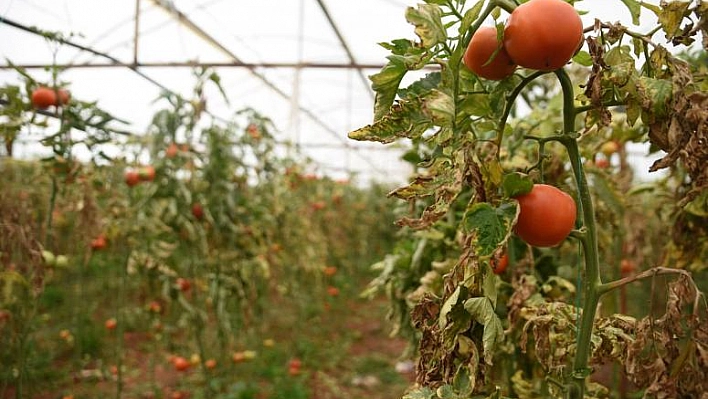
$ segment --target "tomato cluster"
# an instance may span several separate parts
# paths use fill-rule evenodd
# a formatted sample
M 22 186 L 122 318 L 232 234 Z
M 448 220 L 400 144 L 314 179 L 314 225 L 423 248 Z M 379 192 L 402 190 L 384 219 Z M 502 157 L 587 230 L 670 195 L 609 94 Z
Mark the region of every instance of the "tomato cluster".
M 31 101 L 33 106 L 38 109 L 44 109 L 50 106 L 60 106 L 68 104 L 70 97 L 69 91 L 61 88 L 57 90 L 44 86 L 40 86 L 33 91 L 31 95 Z
M 491 80 L 502 80 L 512 75 L 517 65 L 523 67 L 543 71 L 552 71 L 562 67 L 569 61 L 582 44 L 583 34 L 583 26 L 579 14 L 571 5 L 562 0 L 531 0 L 514 9 L 504 27 L 502 41 L 498 36 L 496 27 L 481 27 L 473 35 L 466 50 L 463 60 L 465 66 L 480 77 Z

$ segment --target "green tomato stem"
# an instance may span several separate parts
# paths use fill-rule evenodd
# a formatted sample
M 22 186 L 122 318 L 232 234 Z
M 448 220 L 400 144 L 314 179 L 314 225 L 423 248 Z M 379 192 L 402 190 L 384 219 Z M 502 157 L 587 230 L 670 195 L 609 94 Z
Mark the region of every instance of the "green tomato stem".
M 585 263 L 585 277 L 582 289 L 583 308 L 577 342 L 572 374 L 573 386 L 568 390 L 570 399 L 583 399 L 585 390 L 585 380 L 589 374 L 588 364 L 591 348 L 591 336 L 597 307 L 601 293 L 599 289 L 602 283 L 599 271 L 599 262 L 596 225 L 592 199 L 583 166 L 578 146 L 577 140 L 574 136 L 576 114 L 574 104 L 573 84 L 565 70 L 560 69 L 555 72 L 561 85 L 563 94 L 563 139 L 561 143 L 566 147 L 573 170 L 578 192 L 579 209 L 585 231 L 581 241 Z

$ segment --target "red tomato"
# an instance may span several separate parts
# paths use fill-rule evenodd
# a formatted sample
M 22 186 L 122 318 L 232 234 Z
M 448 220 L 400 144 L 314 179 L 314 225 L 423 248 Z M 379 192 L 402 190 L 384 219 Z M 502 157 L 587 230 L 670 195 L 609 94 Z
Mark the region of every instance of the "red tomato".
M 561 243 L 573 229 L 576 219 L 576 204 L 571 196 L 555 187 L 543 184 L 535 184 L 529 193 L 516 197 L 520 208 L 520 213 L 514 230 L 517 235 L 529 244 L 538 247 L 552 247 Z
M 56 94 L 54 90 L 50 88 L 41 86 L 35 89 L 32 93 L 31 97 L 31 101 L 34 107 L 40 109 L 44 109 L 57 103 L 57 98 Z
M 172 362 L 174 366 L 177 371 L 184 371 L 188 370 L 191 365 L 189 361 L 186 358 L 178 356 L 172 360 Z
M 153 166 L 149 165 L 139 169 L 139 179 L 142 181 L 153 181 L 155 177 L 156 173 L 155 169 Z
M 105 321 L 105 327 L 109 330 L 114 330 L 117 326 L 117 320 L 114 318 L 110 318 Z
M 327 289 L 327 291 L 328 295 L 333 296 L 338 296 L 340 292 L 338 288 L 337 287 L 329 286 Z
M 503 273 L 506 269 L 508 265 L 508 256 L 505 252 L 499 259 L 498 261 L 494 260 L 492 262 L 492 267 L 493 273 L 499 275 Z
M 610 165 L 610 161 L 605 158 L 600 158 L 595 161 L 595 165 L 597 168 L 604 169 L 608 168 Z
M 107 245 L 106 237 L 102 234 L 101 234 L 91 241 L 91 248 L 96 251 L 104 249 Z
M 130 187 L 133 187 L 140 183 L 140 177 L 137 171 L 131 170 L 125 172 L 125 180 L 126 184 Z
M 622 275 L 628 275 L 633 273 L 636 269 L 636 267 L 635 263 L 631 260 L 627 259 L 622 259 L 620 263 L 620 270 Z
M 210 370 L 216 368 L 217 363 L 215 359 L 209 359 L 205 361 L 205 367 Z
M 512 75 L 516 69 L 517 65 L 512 61 L 507 52 L 503 47 L 501 42 L 497 40 L 497 28 L 485 26 L 478 29 L 474 34 L 470 41 L 463 58 L 464 65 L 474 73 L 483 78 L 491 80 L 502 80 Z
M 507 21 L 504 36 L 504 46 L 511 59 L 522 67 L 544 71 L 552 71 L 562 67 L 569 61 L 582 44 L 583 36 L 583 26 L 579 15 L 573 6 L 561 0 L 531 0 L 515 8 Z
M 59 89 L 58 90 L 58 96 L 55 105 L 59 106 L 68 104 L 70 100 L 70 93 L 65 89 L 61 88 Z
M 199 220 L 202 220 L 204 216 L 204 211 L 202 205 L 198 203 L 194 203 L 192 206 L 192 213 L 195 218 Z
M 178 288 L 183 292 L 188 292 L 191 288 L 191 284 L 189 280 L 182 278 L 178 278 L 176 281 Z
M 168 158 L 174 158 L 177 154 L 179 150 L 179 149 L 176 143 L 170 143 L 166 150 L 165 151 L 165 156 Z

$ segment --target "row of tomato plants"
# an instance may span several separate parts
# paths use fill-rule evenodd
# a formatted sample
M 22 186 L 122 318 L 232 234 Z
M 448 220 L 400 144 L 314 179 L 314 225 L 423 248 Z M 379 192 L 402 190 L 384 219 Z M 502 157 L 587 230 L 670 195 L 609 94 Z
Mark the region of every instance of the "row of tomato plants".
M 304 319 L 313 307 L 324 312 L 342 291 L 352 290 L 354 282 L 344 276 L 363 276 L 370 260 L 393 243 L 392 212 L 382 195 L 382 188 L 361 188 L 347 180 L 334 180 L 316 174 L 316 167 L 303 159 L 281 156 L 269 119 L 252 110 L 242 110 L 226 123 L 203 113 L 199 103 L 166 93 L 145 135 L 126 138 L 116 127 L 116 120 L 93 104 L 71 98 L 64 84 L 40 84 L 22 70 L 26 87 L 7 86 L 1 92 L 9 104 L 2 111 L 18 123 L 5 130 L 7 149 L 23 136 L 37 137 L 52 153 L 40 162 L 12 161 L 10 149 L 2 160 L 3 241 L 0 245 L 1 275 L 0 326 L 2 330 L 3 394 L 14 391 L 16 397 L 27 397 L 41 376 L 37 361 L 46 350 L 52 363 L 70 357 L 68 375 L 96 367 L 97 362 L 112 370 L 117 398 L 126 393 L 126 362 L 135 367 L 134 359 L 126 359 L 126 338 L 137 333 L 149 334 L 150 376 L 159 368 L 161 350 L 175 354 L 169 360 L 176 371 L 200 370 L 199 394 L 209 398 L 225 394 L 225 386 L 212 385 L 214 367 L 252 360 L 257 353 L 246 344 L 263 335 L 272 318 L 285 316 L 272 309 L 294 310 Z M 195 97 L 199 99 L 204 85 L 219 80 L 208 70 L 197 74 Z M 69 315 L 52 315 L 54 296 L 71 302 Z M 285 367 L 292 377 L 301 374 L 301 361 L 295 353 Z M 106 161 L 103 150 L 108 146 L 120 146 L 123 155 Z M 77 147 L 84 145 L 93 154 L 89 162 L 76 159 Z M 96 334 L 96 324 L 106 329 L 110 340 L 102 345 Z M 60 344 L 46 342 L 47 330 L 60 339 Z M 156 394 L 160 390 L 156 380 L 152 383 Z M 269 348 L 274 343 L 267 339 L 262 343 Z

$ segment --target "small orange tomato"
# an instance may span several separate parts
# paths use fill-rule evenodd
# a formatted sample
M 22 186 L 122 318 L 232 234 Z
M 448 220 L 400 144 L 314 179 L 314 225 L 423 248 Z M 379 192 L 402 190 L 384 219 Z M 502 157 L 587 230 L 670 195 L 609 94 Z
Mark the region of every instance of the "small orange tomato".
M 91 248 L 96 251 L 104 249 L 107 245 L 107 242 L 104 234 L 99 234 L 96 238 L 91 241 Z
M 187 292 L 191 289 L 191 285 L 190 281 L 184 278 L 178 278 L 176 281 L 178 288 L 183 292 Z
M 636 269 L 636 267 L 635 263 L 631 260 L 627 259 L 622 259 L 620 263 L 620 270 L 622 275 L 628 275 L 633 273 Z
M 192 213 L 194 217 L 198 220 L 202 220 L 204 216 L 204 211 L 202 205 L 199 203 L 194 203 L 192 206 Z
M 328 266 L 324 268 L 324 271 L 323 271 L 326 276 L 331 276 L 335 275 L 337 271 L 337 267 L 335 266 Z
M 492 263 L 492 269 L 494 273 L 495 274 L 499 275 L 503 273 L 506 269 L 508 265 L 508 254 L 504 253 L 498 260 L 493 260 Z
M 57 103 L 57 97 L 55 92 L 52 88 L 42 86 L 37 88 L 33 91 L 31 95 L 31 99 L 32 105 L 36 108 L 40 109 L 44 109 Z
M 113 330 L 116 328 L 117 324 L 117 320 L 114 318 L 110 318 L 105 321 L 105 328 L 109 330 Z
M 245 361 L 246 359 L 244 352 L 234 352 L 232 355 L 232 361 L 235 363 L 240 363 Z
M 61 88 L 57 90 L 58 94 L 57 99 L 55 105 L 60 106 L 68 104 L 70 100 L 70 92 L 65 89 Z
M 137 171 L 131 170 L 125 172 L 125 180 L 126 184 L 130 187 L 133 187 L 140 183 L 140 177 Z
M 169 144 L 169 145 L 165 151 L 165 156 L 168 158 L 174 158 L 177 154 L 179 150 L 177 144 L 173 142 Z
M 180 356 L 176 356 L 172 361 L 173 365 L 177 371 L 185 371 L 189 369 L 191 364 L 190 363 L 186 358 Z
M 474 33 L 464 54 L 463 62 L 466 67 L 480 77 L 491 80 L 502 80 L 512 75 L 516 69 L 517 65 L 513 62 L 501 43 L 497 38 L 497 28 L 486 26 L 480 28 Z
M 610 165 L 610 163 L 608 159 L 604 158 L 599 158 L 595 161 L 595 165 L 597 168 L 604 169 L 608 168 Z
M 328 295 L 333 296 L 338 296 L 340 292 L 338 288 L 337 287 L 329 286 L 328 288 L 327 286 L 327 291 Z
M 215 359 L 209 359 L 205 361 L 205 366 L 206 368 L 211 370 L 215 368 L 216 368 L 217 363 Z
M 149 165 L 144 167 L 140 168 L 139 172 L 139 177 L 141 181 L 152 181 L 155 179 L 156 173 L 155 169 L 153 166 Z

